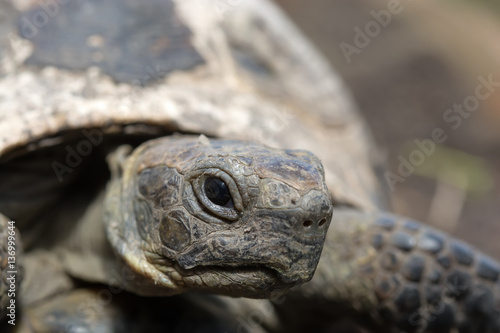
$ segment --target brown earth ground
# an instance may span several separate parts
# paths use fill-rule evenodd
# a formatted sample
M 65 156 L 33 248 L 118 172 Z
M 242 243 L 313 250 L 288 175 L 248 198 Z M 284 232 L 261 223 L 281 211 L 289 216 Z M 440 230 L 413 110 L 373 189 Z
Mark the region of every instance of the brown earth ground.
M 414 141 L 429 139 L 436 128 L 441 128 L 447 139 L 409 175 L 395 185 L 391 197 L 394 211 L 434 225 L 468 241 L 495 258 L 500 259 L 500 153 L 500 86 L 494 87 L 491 96 L 481 102 L 477 111 L 473 112 L 452 129 L 453 122 L 444 120 L 447 110 L 474 94 L 480 82 L 478 78 L 492 76 L 492 81 L 500 82 L 500 16 L 492 1 L 421 1 L 401 0 L 398 14 L 392 14 L 390 22 L 378 32 L 372 26 L 374 32 L 366 46 L 358 48 L 359 53 L 351 54 L 349 64 L 339 45 L 343 42 L 354 46 L 355 28 L 365 29 L 368 22 L 375 20 L 372 11 L 387 10 L 390 1 L 346 0 L 276 0 L 325 55 L 351 88 L 360 110 L 367 120 L 380 147 L 379 156 L 386 161 L 387 169 L 397 175 L 401 158 L 408 160 L 412 153 L 417 156 L 418 147 Z

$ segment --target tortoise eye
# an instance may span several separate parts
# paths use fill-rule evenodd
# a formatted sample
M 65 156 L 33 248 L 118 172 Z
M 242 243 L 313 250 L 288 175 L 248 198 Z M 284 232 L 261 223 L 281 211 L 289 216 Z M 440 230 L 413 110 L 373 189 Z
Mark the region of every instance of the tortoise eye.
M 219 206 L 231 208 L 235 207 L 234 206 L 230 191 L 227 185 L 222 179 L 214 177 L 210 177 L 205 180 L 203 184 L 203 189 L 207 198 L 213 203 Z
M 226 220 L 232 221 L 236 221 L 244 210 L 243 201 L 237 185 L 233 178 L 229 174 L 222 170 L 215 168 L 208 168 L 206 169 L 194 170 L 186 175 L 186 180 L 190 181 L 193 189 L 199 201 L 204 208 L 215 215 Z

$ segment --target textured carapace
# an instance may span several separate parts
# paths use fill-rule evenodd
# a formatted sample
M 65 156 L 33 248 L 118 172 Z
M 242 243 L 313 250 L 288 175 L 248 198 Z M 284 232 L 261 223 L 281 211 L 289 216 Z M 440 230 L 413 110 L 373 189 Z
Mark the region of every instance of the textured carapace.
M 121 166 L 123 172 L 113 183 L 108 194 L 109 207 L 120 207 L 107 212 L 108 235 L 114 248 L 124 259 L 127 266 L 140 275 L 141 281 L 140 293 L 171 294 L 193 289 L 238 296 L 265 297 L 274 291 L 285 290 L 311 279 L 319 259 L 332 212 L 331 198 L 325 184 L 323 168 L 319 160 L 309 152 L 297 150 L 276 150 L 255 144 L 237 141 L 209 140 L 205 137 L 175 136 L 150 141 L 137 148 Z M 143 286 L 149 283 L 149 289 Z

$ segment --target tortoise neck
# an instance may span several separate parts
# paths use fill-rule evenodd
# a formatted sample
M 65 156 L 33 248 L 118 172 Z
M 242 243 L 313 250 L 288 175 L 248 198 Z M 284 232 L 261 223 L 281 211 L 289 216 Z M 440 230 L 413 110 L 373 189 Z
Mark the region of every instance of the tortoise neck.
M 366 234 L 371 224 L 364 219 L 355 218 L 361 214 L 352 209 L 344 209 L 335 210 L 319 264 L 311 284 L 315 284 L 322 290 L 317 294 L 323 296 L 327 301 L 342 304 L 348 308 L 354 308 L 358 311 L 364 309 L 369 309 L 378 303 L 373 287 L 374 283 L 371 275 L 368 271 L 377 255 L 371 244 L 366 242 Z M 359 274 L 365 265 L 367 269 L 366 274 Z

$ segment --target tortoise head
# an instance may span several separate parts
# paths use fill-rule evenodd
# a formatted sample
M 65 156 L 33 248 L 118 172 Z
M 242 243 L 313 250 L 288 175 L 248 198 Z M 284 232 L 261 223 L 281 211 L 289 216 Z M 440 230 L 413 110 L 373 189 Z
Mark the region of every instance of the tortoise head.
M 251 143 L 236 141 L 210 140 L 203 138 L 173 136 L 150 141 L 137 148 L 122 164 L 122 173 L 115 181 L 108 193 L 107 233 L 115 250 L 140 280 L 139 293 L 163 293 L 154 289 L 163 287 L 169 294 L 191 290 L 205 291 L 235 296 L 267 297 L 273 292 L 287 290 L 311 279 L 319 259 L 332 213 L 332 204 L 324 179 L 324 173 L 320 161 L 309 152 L 297 150 L 278 150 Z M 149 292 L 145 286 L 149 280 L 154 286 Z

